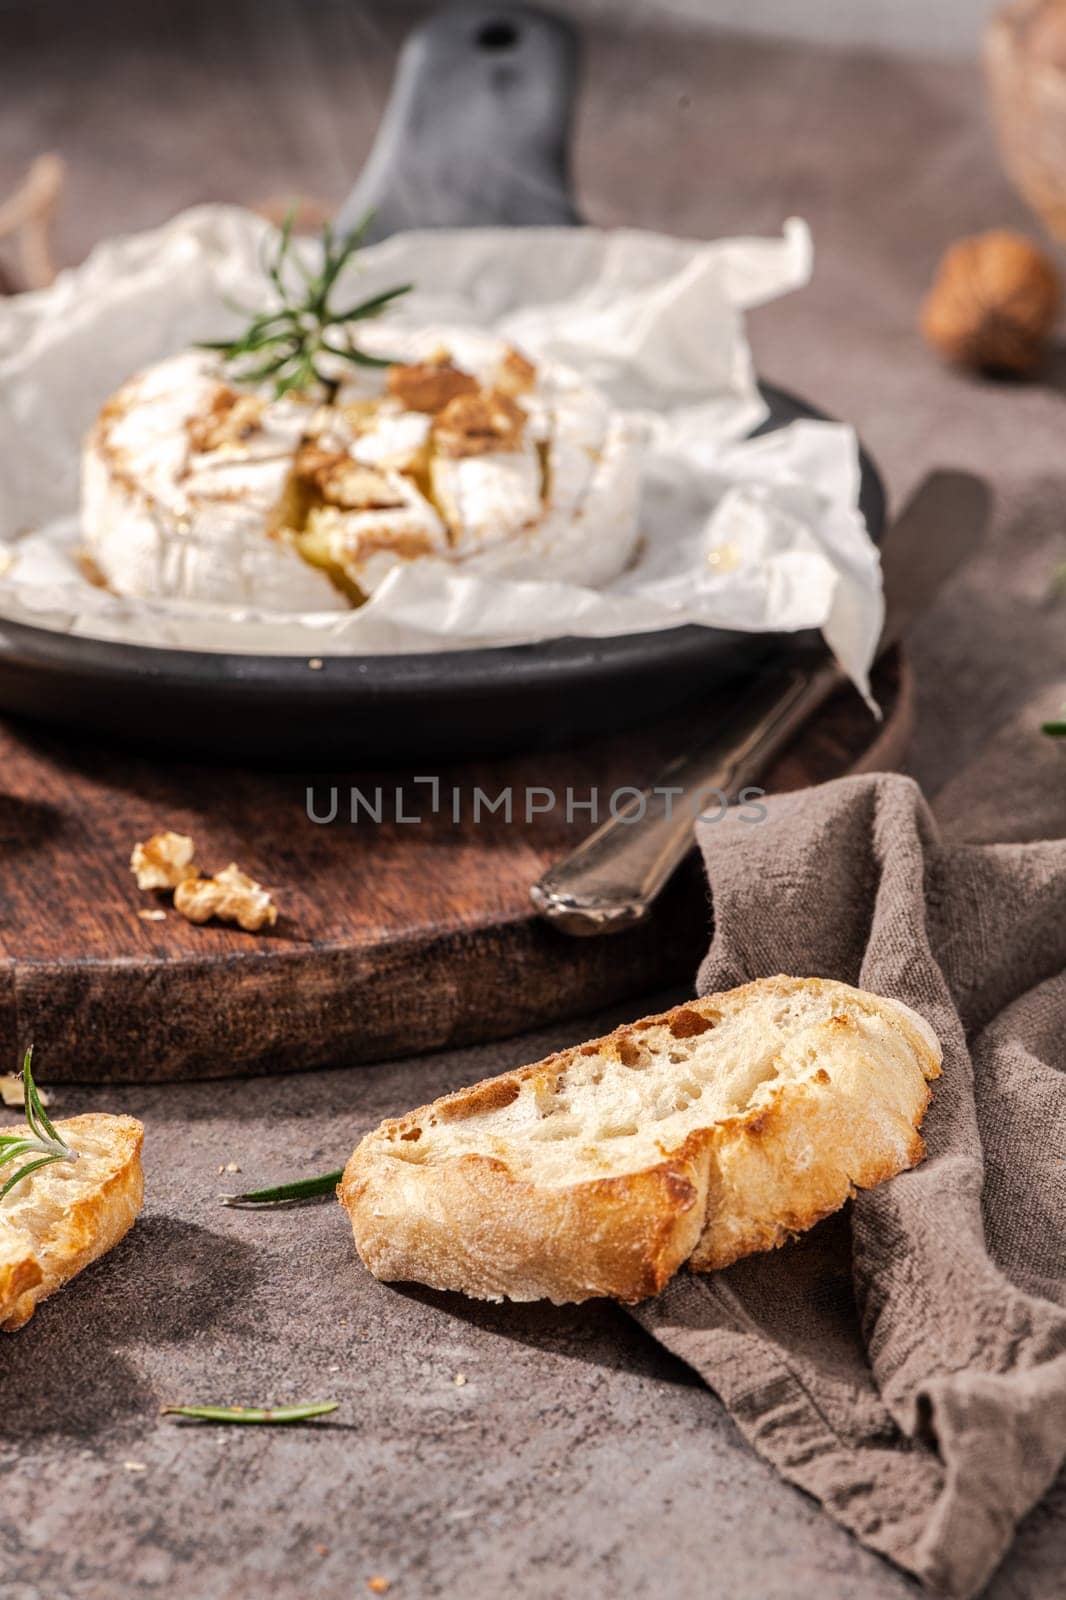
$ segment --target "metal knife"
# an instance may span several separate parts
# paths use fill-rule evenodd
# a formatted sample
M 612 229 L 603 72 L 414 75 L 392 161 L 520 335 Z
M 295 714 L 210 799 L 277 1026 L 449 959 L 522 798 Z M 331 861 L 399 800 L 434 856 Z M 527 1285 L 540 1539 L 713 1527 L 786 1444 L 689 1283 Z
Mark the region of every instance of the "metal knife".
M 580 937 L 621 931 L 646 917 L 655 899 L 694 843 L 694 823 L 710 791 L 735 801 L 746 786 L 753 786 L 775 756 L 828 697 L 847 680 L 831 658 L 821 657 L 765 673 L 701 746 L 673 761 L 641 796 L 603 824 L 531 887 L 531 899 L 539 914 L 563 931 Z M 878 653 L 895 643 L 915 616 L 922 612 L 947 580 L 972 557 L 982 540 L 989 507 L 989 493 L 980 479 L 962 472 L 936 471 L 925 479 L 891 528 L 883 550 L 885 620 Z

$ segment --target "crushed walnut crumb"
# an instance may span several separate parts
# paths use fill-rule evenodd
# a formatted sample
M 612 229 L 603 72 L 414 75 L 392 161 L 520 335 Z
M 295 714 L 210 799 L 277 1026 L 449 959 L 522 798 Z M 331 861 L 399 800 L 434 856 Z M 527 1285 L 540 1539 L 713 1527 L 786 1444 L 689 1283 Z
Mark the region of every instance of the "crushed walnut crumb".
M 192 837 L 168 831 L 154 835 L 146 842 L 136 844 L 131 857 L 131 866 L 140 889 L 169 889 L 174 891 L 173 907 L 190 922 L 201 924 L 213 919 L 235 922 L 245 931 L 254 932 L 276 924 L 278 913 L 270 893 L 233 863 L 212 877 L 204 875 L 194 861 L 195 845 Z M 161 910 L 140 910 L 137 915 L 144 920 L 165 920 L 166 913 Z
M 174 908 L 189 921 L 200 925 L 212 919 L 234 922 L 245 931 L 256 932 L 277 923 L 277 909 L 269 892 L 233 863 L 227 867 L 212 877 L 187 879 L 177 886 L 174 896 Z
M 110 591 L 109 582 L 92 554 L 84 547 L 79 546 L 74 549 L 72 553 L 73 560 L 85 581 L 93 587 L 106 591 Z
M 195 845 L 192 837 L 171 831 L 164 831 L 151 836 L 146 842 L 136 842 L 131 855 L 130 866 L 135 875 L 138 888 L 142 890 L 173 889 L 187 879 L 196 877 L 199 869 L 194 864 Z
M 494 381 L 494 388 L 500 393 L 512 397 L 528 392 L 534 387 L 536 378 L 536 366 L 513 346 L 508 346 L 497 366 Z
M 434 437 L 439 453 L 453 457 L 466 457 L 490 452 L 518 450 L 521 446 L 527 414 L 509 396 L 493 391 L 483 391 L 473 395 L 463 395 L 450 402 L 437 417 L 434 426 Z
M 228 387 L 219 387 L 206 414 L 192 418 L 188 427 L 190 443 L 195 451 L 205 452 L 245 443 L 261 428 L 266 402 L 262 395 L 242 394 Z
M 442 361 L 432 360 L 404 365 L 392 365 L 386 373 L 386 391 L 408 410 L 436 414 L 457 397 L 477 394 L 479 385 L 473 376 L 454 366 L 446 358 Z
M 297 455 L 296 472 L 299 478 L 314 485 L 326 501 L 346 509 L 372 509 L 377 510 L 401 508 L 406 504 L 404 499 L 382 471 L 355 462 L 347 452 L 342 450 L 328 450 L 312 444 L 304 444 Z

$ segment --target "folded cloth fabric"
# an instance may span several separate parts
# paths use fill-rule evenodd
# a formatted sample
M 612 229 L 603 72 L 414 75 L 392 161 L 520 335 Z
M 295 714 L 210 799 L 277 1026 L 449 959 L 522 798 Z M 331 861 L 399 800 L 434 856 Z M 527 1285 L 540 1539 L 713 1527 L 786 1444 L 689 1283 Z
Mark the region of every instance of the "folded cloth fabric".
M 930 1020 L 944 1045 L 944 1064 L 923 1129 L 929 1153 L 924 1164 L 877 1189 L 859 1193 L 850 1208 L 794 1244 L 705 1277 L 681 1274 L 661 1297 L 632 1311 L 643 1325 L 715 1388 L 754 1448 L 859 1538 L 942 1594 L 964 1599 L 977 1594 L 1006 1550 L 1019 1520 L 1046 1490 L 1066 1456 L 1066 842 L 990 845 L 946 842 L 913 781 L 893 774 L 849 778 L 770 801 L 762 824 L 735 812 L 699 832 L 716 914 L 714 939 L 697 981 L 700 994 L 780 971 L 839 978 L 906 1002 Z

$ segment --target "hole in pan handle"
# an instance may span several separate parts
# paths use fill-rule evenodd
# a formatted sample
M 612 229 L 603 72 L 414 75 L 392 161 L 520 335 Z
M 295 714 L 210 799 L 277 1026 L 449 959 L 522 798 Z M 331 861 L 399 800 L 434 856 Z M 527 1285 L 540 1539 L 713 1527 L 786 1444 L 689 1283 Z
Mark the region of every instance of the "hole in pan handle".
M 403 229 L 442 226 L 525 225 L 575 225 L 582 221 L 572 197 L 570 170 L 571 131 L 579 74 L 579 43 L 576 29 L 566 20 L 539 9 L 507 4 L 467 6 L 441 11 L 411 33 L 402 50 L 390 98 L 365 168 L 338 213 L 338 225 L 350 229 L 371 211 L 374 215 L 368 238 L 378 240 Z

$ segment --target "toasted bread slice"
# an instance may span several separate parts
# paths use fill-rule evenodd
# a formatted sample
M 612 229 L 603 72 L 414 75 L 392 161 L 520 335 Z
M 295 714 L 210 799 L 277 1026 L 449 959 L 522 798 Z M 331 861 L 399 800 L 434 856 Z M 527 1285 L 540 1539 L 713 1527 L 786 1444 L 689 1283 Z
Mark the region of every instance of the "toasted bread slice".
M 929 1099 L 927 1080 L 939 1075 L 941 1050 L 929 1025 L 905 1006 L 836 982 L 778 976 L 692 1002 L 456 1093 L 381 1126 L 361 1141 L 345 1169 L 338 1193 L 352 1220 L 357 1250 L 372 1273 L 385 1280 L 413 1280 L 487 1299 L 578 1301 L 607 1294 L 631 1303 L 658 1292 L 683 1262 L 700 1271 L 723 1267 L 750 1253 L 775 1247 L 840 1207 L 857 1189 L 872 1186 L 921 1161 L 925 1149 L 917 1131 Z
M 87 1113 L 55 1124 L 62 1140 L 80 1153 L 78 1161 L 49 1164 L 14 1187 L 0 1203 L 0 1329 L 11 1332 L 25 1325 L 41 1301 L 114 1246 L 130 1228 L 143 1202 L 143 1177 L 140 1158 L 143 1126 L 131 1117 Z

